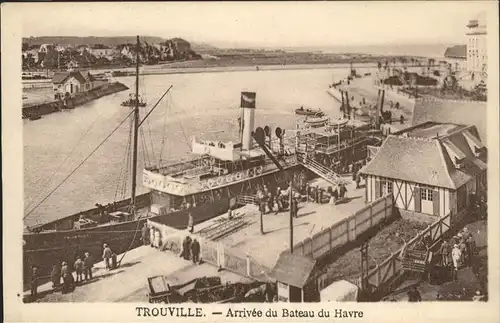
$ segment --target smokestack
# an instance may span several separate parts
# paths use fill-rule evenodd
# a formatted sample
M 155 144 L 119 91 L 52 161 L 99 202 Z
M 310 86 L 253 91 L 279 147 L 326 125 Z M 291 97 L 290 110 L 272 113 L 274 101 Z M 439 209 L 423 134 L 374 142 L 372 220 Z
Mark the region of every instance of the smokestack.
M 240 106 L 243 112 L 243 121 L 242 148 L 245 150 L 250 150 L 253 145 L 253 139 L 251 134 L 254 128 L 254 123 L 256 103 L 256 92 L 241 92 L 241 102 Z

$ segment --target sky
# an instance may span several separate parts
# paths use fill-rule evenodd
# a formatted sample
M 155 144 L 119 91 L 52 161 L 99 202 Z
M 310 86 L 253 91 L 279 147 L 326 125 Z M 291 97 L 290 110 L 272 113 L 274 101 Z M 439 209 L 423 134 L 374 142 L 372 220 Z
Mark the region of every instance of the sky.
M 164 37 L 180 37 L 193 42 L 202 42 L 221 47 L 237 45 L 286 47 L 307 46 L 356 45 L 401 43 L 465 43 L 464 35 L 467 22 L 486 9 L 492 3 L 482 2 L 449 1 L 443 2 L 401 2 L 391 1 L 387 2 L 246 2 L 138 3 L 37 3 L 21 4 L 23 36 L 130 36 L 135 35 Z

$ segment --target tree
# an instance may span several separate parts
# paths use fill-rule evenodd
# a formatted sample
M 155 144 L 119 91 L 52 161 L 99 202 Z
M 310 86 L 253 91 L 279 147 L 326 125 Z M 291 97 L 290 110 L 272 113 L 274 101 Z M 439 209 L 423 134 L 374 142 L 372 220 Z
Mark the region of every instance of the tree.
M 24 42 L 22 44 L 22 51 L 24 51 L 29 50 L 29 46 L 30 47 L 28 43 Z

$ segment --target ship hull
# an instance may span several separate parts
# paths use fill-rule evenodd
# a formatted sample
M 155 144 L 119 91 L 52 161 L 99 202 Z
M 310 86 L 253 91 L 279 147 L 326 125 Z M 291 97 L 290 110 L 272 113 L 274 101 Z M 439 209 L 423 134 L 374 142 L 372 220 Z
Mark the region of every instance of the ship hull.
M 53 265 L 65 261 L 71 266 L 76 257 L 90 251 L 96 262 L 100 261 L 104 243 L 108 244 L 114 253 L 120 254 L 142 245 L 140 230 L 148 217 L 137 220 L 78 230 L 71 230 L 25 234 L 23 237 L 25 242 L 23 253 L 24 271 L 25 282 L 28 277 L 31 266 L 36 265 L 39 269 L 40 275 L 47 280 Z M 200 205 L 194 208 L 175 212 L 165 215 L 154 217 L 160 222 L 174 228 L 182 230 L 187 228 L 188 218 L 188 213 L 192 214 L 194 223 L 198 224 L 228 211 L 229 197 L 213 203 Z

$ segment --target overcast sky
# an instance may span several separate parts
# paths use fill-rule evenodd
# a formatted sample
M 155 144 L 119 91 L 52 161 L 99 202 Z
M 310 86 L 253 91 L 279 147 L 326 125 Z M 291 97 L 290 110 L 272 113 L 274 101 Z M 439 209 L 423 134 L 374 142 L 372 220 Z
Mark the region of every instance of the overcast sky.
M 486 8 L 487 3 L 451 1 L 443 2 L 365 2 L 359 3 L 349 2 L 331 3 L 323 2 L 223 3 L 205 3 L 201 2 L 181 3 L 31 3 L 24 6 L 22 13 L 23 36 L 129 36 L 138 34 L 143 36 L 178 37 L 197 42 L 205 42 L 218 46 L 230 43 L 263 46 L 317 46 L 383 44 L 399 42 L 412 43 L 464 43 L 465 24 Z

